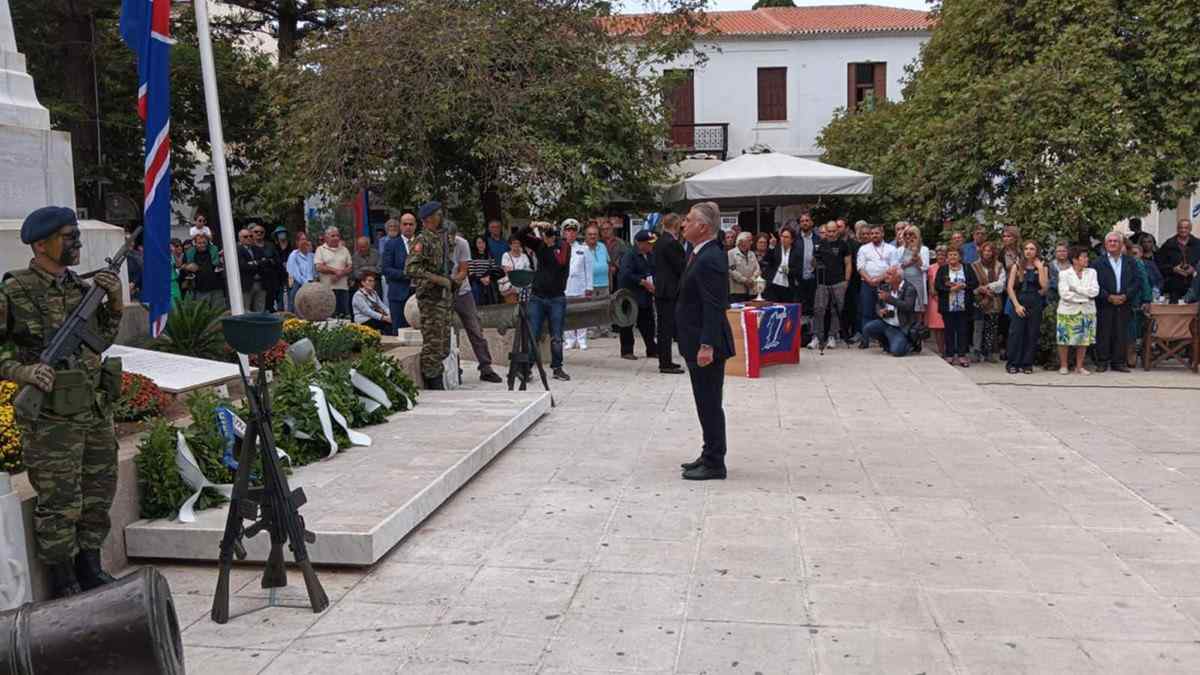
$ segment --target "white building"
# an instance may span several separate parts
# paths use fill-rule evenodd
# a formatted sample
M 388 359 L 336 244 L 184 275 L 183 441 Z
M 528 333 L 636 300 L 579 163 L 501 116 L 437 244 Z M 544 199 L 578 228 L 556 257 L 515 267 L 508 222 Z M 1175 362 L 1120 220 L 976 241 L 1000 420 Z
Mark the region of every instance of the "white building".
M 930 37 L 931 22 L 926 12 L 871 5 L 850 5 L 709 12 L 714 31 L 697 42 L 708 60 L 699 66 L 691 59 L 671 64 L 668 69 L 682 71 L 683 83 L 674 93 L 673 139 L 678 147 L 734 156 L 755 144 L 764 144 L 779 152 L 814 158 L 820 155 L 815 138 L 838 109 L 854 105 L 868 96 L 898 100 L 904 68 L 916 60 L 922 44 Z

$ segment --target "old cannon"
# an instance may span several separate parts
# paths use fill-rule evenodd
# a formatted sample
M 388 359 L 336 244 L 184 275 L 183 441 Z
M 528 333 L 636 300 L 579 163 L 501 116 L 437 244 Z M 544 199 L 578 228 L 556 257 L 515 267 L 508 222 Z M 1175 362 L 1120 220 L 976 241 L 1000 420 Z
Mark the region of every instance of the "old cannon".
M 636 324 L 638 309 L 637 303 L 631 291 L 624 288 L 608 296 L 599 298 L 567 298 L 564 330 L 574 330 L 601 326 L 616 325 L 620 327 L 631 327 Z M 502 335 L 516 326 L 519 307 L 515 304 L 480 305 L 477 309 L 482 327 L 486 329 L 495 329 Z M 462 328 L 455 314 L 453 321 L 456 327 Z
M 168 582 L 156 569 L 148 567 L 110 584 L 85 593 L 53 601 L 29 604 L 0 614 L 0 675 L 172 675 L 184 673 L 184 659 L 179 627 Z

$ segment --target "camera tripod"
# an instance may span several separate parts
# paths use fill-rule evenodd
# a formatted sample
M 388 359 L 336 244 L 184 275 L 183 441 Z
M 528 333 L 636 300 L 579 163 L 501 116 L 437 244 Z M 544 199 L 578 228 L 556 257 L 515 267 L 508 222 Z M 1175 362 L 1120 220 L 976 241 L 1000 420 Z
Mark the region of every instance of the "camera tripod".
M 509 365 L 507 375 L 508 390 L 512 391 L 517 380 L 519 380 L 519 391 L 525 391 L 532 376 L 532 366 L 536 365 L 537 370 L 544 388 L 548 393 L 550 390 L 546 373 L 533 333 L 528 313 L 528 302 L 531 292 L 530 287 L 520 288 L 518 299 L 518 313 L 516 331 L 513 340 L 513 345 L 509 355 Z

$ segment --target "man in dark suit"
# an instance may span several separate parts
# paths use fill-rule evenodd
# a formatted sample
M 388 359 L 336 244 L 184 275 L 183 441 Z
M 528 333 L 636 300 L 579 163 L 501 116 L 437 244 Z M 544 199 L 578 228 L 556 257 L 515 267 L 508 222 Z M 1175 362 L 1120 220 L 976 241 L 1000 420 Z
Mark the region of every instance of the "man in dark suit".
M 638 312 L 636 325 L 645 346 L 647 358 L 658 358 L 659 354 L 655 335 L 654 302 L 657 281 L 652 253 L 657 238 L 652 232 L 644 230 L 635 234 L 634 247 L 627 252 L 620 262 L 618 276 L 619 286 L 632 292 L 638 306 Z M 635 361 L 633 327 L 619 328 L 621 358 Z
M 1136 264 L 1131 257 L 1124 255 L 1125 248 L 1123 234 L 1116 232 L 1109 232 L 1104 239 L 1105 254 L 1099 257 L 1092 265 L 1096 272 L 1100 293 L 1096 299 L 1097 309 L 1097 332 L 1094 350 L 1097 372 L 1103 372 L 1110 368 L 1116 372 L 1128 372 L 1125 362 L 1126 358 L 1131 312 L 1130 298 L 1139 282 Z
M 387 282 L 387 298 L 389 306 L 389 314 L 392 318 L 394 326 L 398 328 L 409 327 L 404 315 L 404 306 L 411 293 L 411 281 L 404 272 L 409 250 L 412 245 L 416 226 L 416 216 L 411 213 L 404 213 L 399 220 L 399 236 L 389 238 L 384 248 L 381 260 L 382 270 Z
M 722 400 L 726 360 L 734 355 L 733 338 L 727 319 L 729 279 L 728 257 L 716 236 L 719 232 L 720 210 L 714 202 L 704 202 L 692 207 L 685 222 L 684 236 L 692 246 L 680 283 L 675 319 L 680 350 L 687 364 L 698 415 L 703 432 L 703 448 L 700 458 L 682 465 L 682 478 L 689 480 L 726 479 L 726 431 Z
M 654 269 L 654 304 L 658 319 L 657 328 L 657 346 L 661 373 L 678 374 L 685 372 L 682 367 L 673 362 L 674 344 L 676 339 L 675 320 L 675 306 L 679 291 L 679 282 L 683 272 L 685 263 L 685 255 L 684 250 L 678 239 L 679 230 L 682 219 L 678 214 L 668 213 L 661 220 L 661 231 L 653 247 Z

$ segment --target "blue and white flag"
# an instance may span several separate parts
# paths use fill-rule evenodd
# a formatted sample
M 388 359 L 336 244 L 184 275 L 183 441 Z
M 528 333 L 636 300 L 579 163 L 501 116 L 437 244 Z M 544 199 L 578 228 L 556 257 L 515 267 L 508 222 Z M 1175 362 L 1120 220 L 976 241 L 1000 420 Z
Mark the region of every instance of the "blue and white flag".
M 145 125 L 144 219 L 143 228 L 144 260 L 141 299 L 148 307 L 151 334 L 156 337 L 164 331 L 171 304 L 171 283 L 172 267 L 169 247 L 171 222 L 170 113 L 170 48 L 173 43 L 170 34 L 170 0 L 122 0 L 120 32 L 124 41 L 137 56 L 139 81 L 138 112 Z

